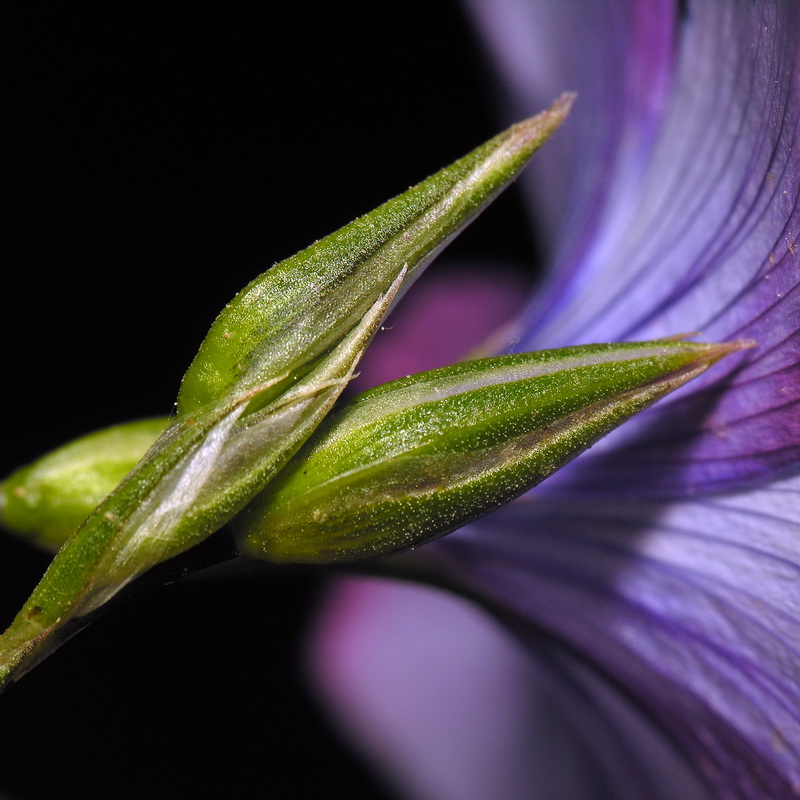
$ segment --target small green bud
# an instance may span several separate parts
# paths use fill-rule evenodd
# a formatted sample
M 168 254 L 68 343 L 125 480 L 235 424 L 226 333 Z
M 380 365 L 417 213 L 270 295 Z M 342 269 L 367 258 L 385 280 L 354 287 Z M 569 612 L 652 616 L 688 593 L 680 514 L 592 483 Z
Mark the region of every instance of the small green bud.
M 594 345 L 484 359 L 428 372 L 382 385 L 359 396 L 328 417 L 279 477 L 232 522 L 242 554 L 275 562 L 329 563 L 354 560 L 408 550 L 468 523 L 530 489 L 636 413 L 705 370 L 718 359 L 740 346 L 663 341 L 645 343 Z
M 117 485 L 144 455 L 167 426 L 167 418 L 156 418 L 122 424 L 91 433 L 58 448 L 30 464 L 15 471 L 0 487 L 0 524 L 24 538 L 48 550 L 57 551 L 78 526 Z

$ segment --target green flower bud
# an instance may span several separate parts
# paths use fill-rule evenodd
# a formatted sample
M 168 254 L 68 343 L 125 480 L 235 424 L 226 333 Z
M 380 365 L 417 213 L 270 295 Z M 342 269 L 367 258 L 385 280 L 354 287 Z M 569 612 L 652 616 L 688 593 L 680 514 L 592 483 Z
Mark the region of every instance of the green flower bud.
M 242 554 L 275 562 L 331 563 L 384 555 L 412 548 L 464 525 L 530 489 L 636 413 L 707 369 L 713 362 L 743 345 L 712 345 L 671 341 L 585 346 L 485 359 L 440 369 L 389 383 L 366 392 L 329 417 L 280 475 L 233 523 Z
M 167 426 L 167 418 L 155 418 L 118 425 L 89 434 L 62 446 L 29 465 L 16 470 L 0 487 L 0 524 L 24 538 L 48 550 L 57 551 L 78 526 L 117 485 L 144 455 Z

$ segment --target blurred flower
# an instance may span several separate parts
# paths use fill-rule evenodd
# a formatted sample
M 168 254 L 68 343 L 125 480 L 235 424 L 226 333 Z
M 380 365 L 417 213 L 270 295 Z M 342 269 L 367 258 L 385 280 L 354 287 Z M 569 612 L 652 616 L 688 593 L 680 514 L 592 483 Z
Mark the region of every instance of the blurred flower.
M 528 190 L 553 258 L 540 290 L 507 333 L 507 349 L 524 350 L 586 342 L 652 338 L 701 329 L 706 340 L 755 339 L 759 347 L 712 376 L 641 416 L 527 496 L 488 518 L 415 553 L 383 562 L 386 573 L 411 569 L 480 603 L 483 609 L 437 590 L 371 578 L 337 583 L 321 616 L 312 646 L 313 668 L 325 698 L 355 741 L 408 796 L 466 800 L 533 798 L 786 798 L 800 796 L 800 265 L 798 254 L 800 160 L 795 151 L 800 111 L 800 7 L 792 0 L 666 1 L 472 0 L 472 12 L 506 78 L 515 117 L 527 114 L 564 89 L 577 89 L 580 99 L 569 122 L 540 158 Z M 454 304 L 433 283 L 439 317 L 446 320 Z M 391 344 L 378 341 L 377 363 L 392 360 Z M 502 286 L 479 288 L 484 307 Z M 401 371 L 427 367 L 410 354 Z

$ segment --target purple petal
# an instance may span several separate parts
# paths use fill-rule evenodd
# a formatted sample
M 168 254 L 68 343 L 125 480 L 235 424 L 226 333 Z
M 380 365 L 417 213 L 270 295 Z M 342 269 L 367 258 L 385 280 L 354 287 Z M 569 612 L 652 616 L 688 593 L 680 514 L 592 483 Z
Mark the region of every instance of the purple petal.
M 696 778 L 701 777 L 717 800 L 787 799 L 800 793 L 800 629 L 796 588 L 800 582 L 800 484 L 789 479 L 761 490 L 678 504 L 539 499 L 513 504 L 496 515 L 411 556 L 412 561 L 435 568 L 494 610 L 531 650 L 527 655 L 491 627 L 487 617 L 438 592 L 372 581 L 343 586 L 325 614 L 314 656 L 318 682 L 355 742 L 414 797 L 525 798 L 532 796 L 663 800 L 704 796 Z M 587 778 L 564 786 L 561 796 L 550 782 L 565 775 Z M 694 780 L 683 759 L 694 765 Z
M 398 784 L 415 796 L 466 800 L 491 796 L 518 797 L 515 786 L 529 784 L 536 779 L 535 759 L 520 758 L 528 752 L 515 749 L 530 734 L 528 719 L 542 703 L 531 680 L 532 667 L 521 644 L 450 595 L 397 583 L 363 580 L 339 582 L 327 600 L 311 660 L 326 699 L 345 719 L 350 737 Z M 532 714 L 518 713 L 522 705 Z M 434 625 L 423 624 L 426 619 L 436 620 Z
M 800 788 L 800 622 L 796 587 L 800 581 L 800 480 L 790 479 L 759 490 L 681 504 L 582 502 L 574 496 L 567 502 L 547 499 L 516 504 L 493 518 L 490 531 L 477 526 L 446 542 L 454 573 L 464 575 L 471 587 L 518 618 L 528 638 L 541 637 L 541 630 L 579 652 L 598 674 L 613 679 L 686 752 L 720 798 L 792 797 Z
M 579 88 L 571 146 L 586 143 L 586 157 L 601 165 L 587 178 L 596 188 L 583 193 L 590 203 L 563 217 L 553 276 L 543 296 L 526 312 L 513 349 L 532 349 L 578 342 L 656 338 L 699 329 L 707 340 L 753 339 L 758 345 L 748 358 L 727 364 L 728 379 L 718 370 L 679 399 L 641 417 L 622 434 L 618 455 L 599 464 L 577 463 L 569 486 L 585 485 L 604 492 L 617 488 L 673 494 L 721 489 L 762 478 L 800 460 L 800 259 L 797 252 L 800 229 L 800 161 L 797 150 L 800 121 L 800 7 L 795 3 L 719 3 L 706 1 L 691 4 L 677 27 L 677 58 L 673 66 L 663 48 L 652 47 L 652 33 L 662 29 L 661 43 L 670 44 L 672 19 L 659 2 L 650 22 L 628 9 L 627 27 L 616 24 L 611 33 L 627 52 L 624 76 L 606 96 Z M 587 64 L 582 40 L 595 37 L 592 16 L 576 14 L 568 29 L 527 24 L 527 49 L 539 60 L 563 64 L 556 85 L 583 79 L 580 66 Z M 539 11 L 535 4 L 501 3 L 496 18 L 480 3 L 477 9 L 487 21 Z M 520 58 L 508 67 L 512 78 L 534 66 Z M 648 104 L 644 94 L 654 80 L 656 101 Z M 610 117 L 616 124 L 597 129 L 597 120 Z M 504 32 L 514 23 L 519 40 L 520 20 L 505 21 Z M 617 18 L 606 9 L 597 12 L 612 22 Z M 669 95 L 662 92 L 670 66 Z M 566 3 L 567 14 L 577 12 L 575 3 Z
M 642 172 L 652 148 L 670 89 L 675 54 L 673 5 L 663 0 L 624 0 L 614 3 L 587 3 L 580 0 L 543 0 L 534 3 L 515 0 L 469 0 L 468 4 L 510 89 L 512 110 L 509 116 L 517 119 L 529 115 L 551 95 L 569 89 L 579 89 L 579 97 L 568 121 L 527 170 L 526 187 L 548 238 L 561 249 L 556 270 L 552 271 L 546 296 L 535 301 L 542 309 L 564 296 L 574 282 L 583 280 L 581 273 L 588 244 L 609 225 L 612 213 L 621 214 L 636 206 Z
M 337 715 L 347 737 L 373 761 L 404 796 L 458 800 L 527 800 L 532 797 L 566 800 L 605 796 L 621 800 L 700 800 L 708 797 L 670 743 L 626 701 L 602 686 L 585 668 L 538 636 L 533 660 L 525 646 L 498 627 L 484 611 L 451 595 L 399 583 L 364 579 L 338 582 L 328 597 L 309 653 L 315 680 L 325 701 Z

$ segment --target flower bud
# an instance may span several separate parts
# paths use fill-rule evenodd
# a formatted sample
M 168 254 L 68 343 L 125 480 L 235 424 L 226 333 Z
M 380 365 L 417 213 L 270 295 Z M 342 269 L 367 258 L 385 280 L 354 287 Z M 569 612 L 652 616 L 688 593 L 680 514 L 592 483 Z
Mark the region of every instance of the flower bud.
M 410 549 L 464 525 L 530 489 L 630 417 L 700 373 L 739 345 L 712 345 L 671 341 L 645 343 L 594 345 L 482 359 L 409 377 L 369 390 L 332 414 L 276 479 L 233 523 L 242 554 L 275 562 L 331 563 L 378 556 Z
M 56 551 L 91 512 L 117 485 L 142 457 L 167 426 L 167 418 L 153 418 L 118 425 L 91 433 L 62 446 L 14 472 L 0 486 L 0 524 L 22 537 L 48 550 Z
M 402 266 L 406 272 L 403 284 L 391 302 L 395 304 L 434 257 L 518 175 L 541 145 L 553 134 L 569 112 L 574 96 L 566 93 L 545 111 L 507 129 L 446 168 L 262 274 L 235 296 L 216 319 L 182 382 L 178 402 L 178 415 L 191 414 L 235 391 L 254 387 L 277 375 L 290 375 L 292 380 L 306 371 L 311 363 L 350 331 L 369 311 L 377 297 L 388 294 Z

